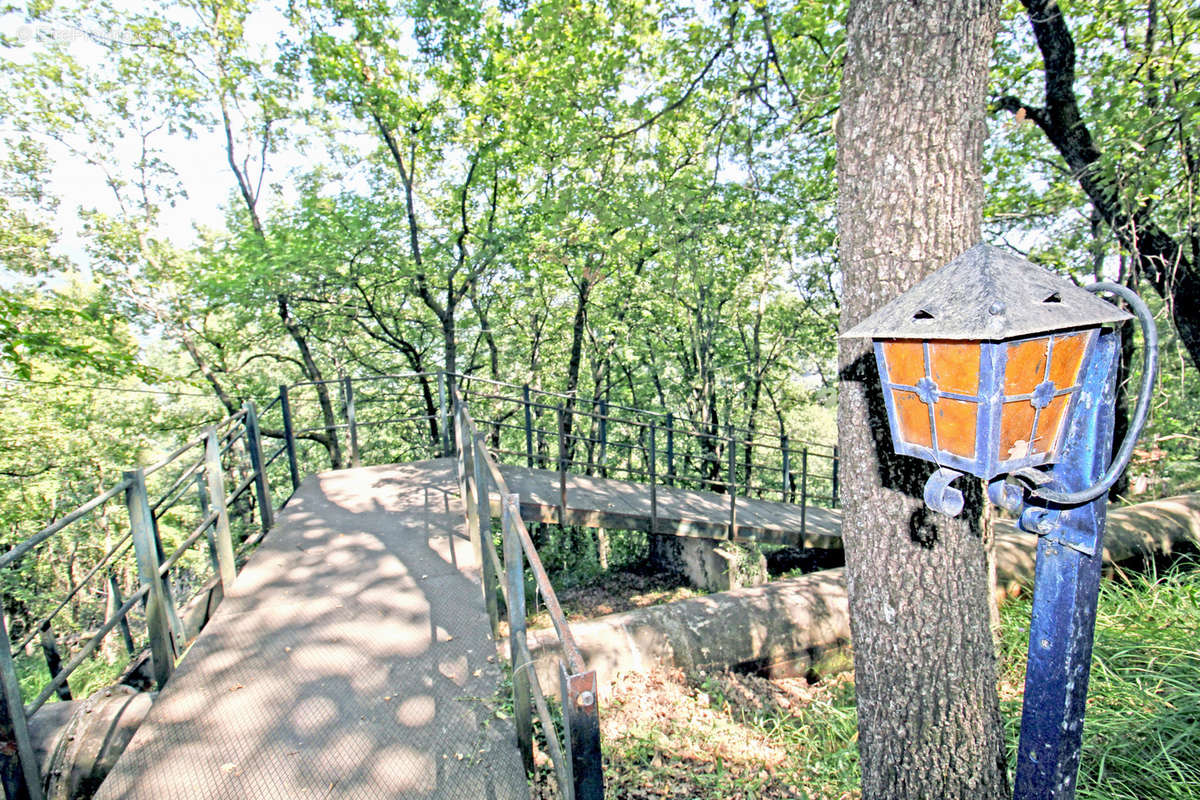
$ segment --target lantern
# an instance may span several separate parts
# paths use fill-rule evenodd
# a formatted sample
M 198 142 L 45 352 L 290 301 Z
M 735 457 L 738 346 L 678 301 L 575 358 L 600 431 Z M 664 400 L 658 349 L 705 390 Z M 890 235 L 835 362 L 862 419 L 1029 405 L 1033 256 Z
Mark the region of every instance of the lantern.
M 938 464 L 925 486 L 924 499 L 930 508 L 953 516 L 962 510 L 963 495 L 949 484 L 965 472 L 989 480 L 988 498 L 1017 515 L 1017 527 L 1039 536 L 1026 682 L 1014 788 L 1014 800 L 1072 800 L 1080 751 L 1102 555 L 1107 493 L 1128 463 L 1148 412 L 1157 365 L 1157 334 L 1152 314 L 1135 293 L 1120 284 L 1098 283 L 1083 289 L 1005 251 L 978 244 L 842 336 L 872 338 L 894 449 Z M 1143 374 L 1137 403 L 1121 446 L 1111 460 L 1119 333 L 1104 326 L 1130 318 L 1129 314 L 1095 296 L 1096 291 L 1117 294 L 1136 312 L 1143 338 Z
M 1057 462 L 1072 409 L 1079 397 L 1084 366 L 1093 352 L 1101 326 L 1130 318 L 1129 314 L 1068 281 L 1006 251 L 982 244 L 975 246 L 844 334 L 843 338 L 872 338 L 895 452 L 917 457 L 939 465 L 926 486 L 926 504 L 951 516 L 961 511 L 962 495 L 948 484 L 963 473 L 986 479 Z

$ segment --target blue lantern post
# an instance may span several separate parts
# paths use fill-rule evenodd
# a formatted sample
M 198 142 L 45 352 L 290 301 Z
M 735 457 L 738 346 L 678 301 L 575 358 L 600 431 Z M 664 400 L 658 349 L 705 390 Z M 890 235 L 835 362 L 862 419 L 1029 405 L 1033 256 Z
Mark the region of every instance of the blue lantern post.
M 873 339 L 895 452 L 920 458 L 938 465 L 925 485 L 924 500 L 931 509 L 954 517 L 963 509 L 963 494 L 951 484 L 965 473 L 987 480 L 990 501 L 1018 515 L 1018 528 L 1039 536 L 1027 672 L 1014 796 L 1017 800 L 1070 800 L 1075 794 L 1102 559 L 1107 492 L 1126 467 L 1146 418 L 1157 365 L 1157 335 L 1152 316 L 1138 297 L 1123 286 L 1102 282 L 1083 289 L 1003 250 L 978 244 L 842 336 Z M 1135 310 L 1142 330 L 1145 352 L 1141 393 L 1126 439 L 1111 462 L 1119 336 L 1110 326 L 1131 316 L 1094 295 L 1099 291 L 1118 295 Z

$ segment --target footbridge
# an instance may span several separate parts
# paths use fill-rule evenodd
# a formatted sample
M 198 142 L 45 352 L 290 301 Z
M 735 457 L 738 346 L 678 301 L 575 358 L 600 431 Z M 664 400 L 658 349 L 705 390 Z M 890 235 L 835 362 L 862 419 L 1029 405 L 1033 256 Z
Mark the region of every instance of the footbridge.
M 36 569 L 41 548 L 100 541 L 67 590 L 18 605 L 8 598 L 0 649 L 0 774 L 7 798 L 443 798 L 525 798 L 537 751 L 545 754 L 563 797 L 603 797 L 597 677 L 581 657 L 530 532 L 529 522 L 643 531 L 652 536 L 837 546 L 837 452 L 759 431 L 716 426 L 458 375 L 430 373 L 287 386 L 260 408 L 252 403 L 43 528 L 0 557 L 6 587 L 46 580 Z M 526 587 L 537 592 L 550 615 L 561 654 L 556 685 L 539 683 L 525 636 Z M 496 638 L 502 612 L 512 633 L 502 654 Z

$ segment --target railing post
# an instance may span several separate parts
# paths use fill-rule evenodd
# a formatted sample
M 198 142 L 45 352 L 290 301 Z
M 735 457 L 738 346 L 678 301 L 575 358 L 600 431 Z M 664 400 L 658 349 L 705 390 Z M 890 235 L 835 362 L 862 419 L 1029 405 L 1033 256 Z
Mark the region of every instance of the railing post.
M 259 504 L 263 535 L 265 535 L 274 524 L 274 512 L 269 483 L 262 451 L 260 427 L 256 407 L 253 401 L 246 401 L 245 406 L 245 430 L 250 460 L 255 476 L 256 493 Z
M 564 409 L 560 404 L 556 409 L 558 446 L 559 495 L 559 526 L 566 526 L 567 489 L 566 482 L 566 454 L 565 443 L 566 435 L 565 430 Z
M 510 662 L 512 670 L 514 710 L 514 720 L 516 725 L 518 744 L 527 774 L 532 774 L 534 767 L 532 740 L 532 717 L 529 666 L 521 657 L 522 650 L 517 643 L 526 640 L 526 607 L 523 552 L 520 538 L 515 528 L 519 523 L 519 494 L 508 494 L 501 498 L 501 516 L 505 571 L 508 588 L 507 614 L 509 625 Z
M 48 620 L 42 626 L 40 634 L 40 642 L 47 665 L 48 672 L 52 680 L 56 678 L 61 670 L 61 656 L 59 652 L 56 639 Z M 60 700 L 69 701 L 73 699 L 68 682 L 64 681 L 57 689 L 56 693 Z
M 737 487 L 736 482 L 737 446 L 732 423 L 727 423 L 727 430 L 729 457 L 728 489 L 730 498 L 729 539 L 733 540 L 737 535 L 737 511 L 736 507 Z
M 666 448 L 667 486 L 674 486 L 675 475 L 674 460 L 674 418 L 672 413 L 668 412 L 666 418 Z
M 780 438 L 781 443 L 782 461 L 781 477 L 782 491 L 782 502 L 789 502 L 789 496 L 791 489 L 791 478 L 790 463 L 789 440 L 787 434 L 782 434 Z
M 283 421 L 285 444 L 293 490 L 298 490 L 300 483 L 293 423 L 288 394 L 288 387 L 280 384 L 279 391 L 281 413 Z
M 461 402 L 456 394 L 451 396 L 454 406 L 454 412 L 456 468 L 460 495 L 468 509 L 470 514 L 470 506 L 468 497 L 466 453 L 462 445 L 464 428 L 463 416 L 464 412 Z
M 131 527 L 131 535 L 137 563 L 140 583 L 148 588 L 145 600 L 145 610 L 154 679 L 159 689 L 164 686 L 174 669 L 175 650 L 167 608 L 167 600 L 160 576 L 160 563 L 152 516 L 149 505 L 143 469 L 139 468 L 123 473 L 127 484 L 126 501 Z M 215 429 L 210 429 L 210 450 L 216 442 Z
M 806 445 L 802 451 L 801 500 L 801 532 L 802 538 L 806 533 L 807 494 L 808 472 L 808 449 Z
M 656 445 L 656 427 L 652 422 L 649 428 L 649 480 L 650 502 L 650 526 L 649 533 L 656 534 L 657 502 L 657 485 L 656 462 L 657 458 Z
M 601 400 L 599 404 L 599 458 L 597 459 L 600 470 L 600 475 L 607 478 L 607 472 L 605 466 L 608 437 L 608 405 L 606 400 Z
M 832 475 L 831 506 L 835 508 L 839 507 L 839 449 L 836 444 L 833 448 Z
M 452 448 L 450 436 L 450 422 L 445 370 L 438 370 L 437 379 L 439 406 L 439 421 L 441 436 L 442 456 L 449 457 L 452 453 Z
M 478 533 L 478 542 L 477 546 L 480 563 L 485 605 L 494 638 L 498 635 L 499 612 L 497 598 L 498 580 L 488 547 L 494 546 L 490 540 L 492 535 L 489 481 L 490 476 L 486 466 L 484 451 L 485 446 L 481 435 L 472 437 L 471 443 L 474 466 L 475 487 L 477 508 L 476 513 Z
M 236 577 L 236 565 L 229 520 L 223 470 L 221 463 L 220 443 L 215 427 L 210 427 L 206 441 L 206 479 L 208 495 L 217 513 L 215 524 L 216 553 L 222 586 L 227 596 Z
M 524 422 L 525 444 L 527 460 L 527 467 L 533 468 L 534 464 L 534 457 L 532 431 L 531 397 L 529 384 L 525 383 L 522 387 L 522 398 L 524 414 Z
M 210 511 L 210 505 L 206 487 L 205 476 L 197 472 L 194 478 L 196 485 L 200 509 L 202 518 L 208 518 Z M 209 525 L 205 530 L 206 539 L 208 544 L 210 560 L 214 575 L 220 575 L 220 569 L 216 538 L 213 531 L 215 525 Z
M 342 379 L 345 404 L 345 412 L 347 423 L 349 444 L 351 456 L 351 466 L 356 468 L 361 466 L 353 391 L 351 378 L 347 376 Z
M 108 616 L 115 615 L 117 611 L 125 603 L 115 572 L 109 572 L 108 580 L 111 608 Z M 127 615 L 120 619 L 118 624 L 128 655 L 132 657 L 135 653 L 135 647 Z
M 30 736 L 18 679 L 13 661 L 10 642 L 4 616 L 0 613 L 0 707 L 0 783 L 8 800 L 43 800 L 40 769 Z
M 601 800 L 604 791 L 601 759 L 596 672 L 592 671 L 569 676 L 564 665 L 560 662 L 562 717 L 565 734 L 566 761 L 571 774 L 575 800 Z

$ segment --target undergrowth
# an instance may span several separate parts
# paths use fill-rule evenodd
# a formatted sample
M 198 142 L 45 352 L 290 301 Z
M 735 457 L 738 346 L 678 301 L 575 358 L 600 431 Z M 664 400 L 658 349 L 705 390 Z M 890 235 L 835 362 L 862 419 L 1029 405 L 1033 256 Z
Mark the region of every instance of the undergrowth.
M 840 675 L 808 688 L 800 678 L 774 682 L 743 675 L 689 675 L 661 671 L 648 676 L 629 675 L 618 679 L 601 709 L 609 796 L 624 798 L 712 798 L 752 800 L 771 798 L 856 798 L 860 796 L 852 677 Z M 1200 569 L 1195 561 L 1181 564 L 1160 575 L 1121 574 L 1102 584 L 1077 797 L 1083 800 L 1200 800 Z M 1003 608 L 1000 650 L 1000 687 L 1011 765 L 1015 761 L 1031 602 L 1026 599 L 1011 602 Z
M 1099 604 L 1077 792 L 1079 800 L 1195 800 L 1200 797 L 1200 572 L 1195 562 L 1175 567 L 1161 576 L 1122 573 L 1103 584 Z M 1002 613 L 1004 650 L 1002 681 L 1023 686 L 1030 604 L 1028 600 L 1007 605 Z M 1020 717 L 1020 698 L 1003 702 L 1009 737 L 1010 763 L 1014 762 Z

